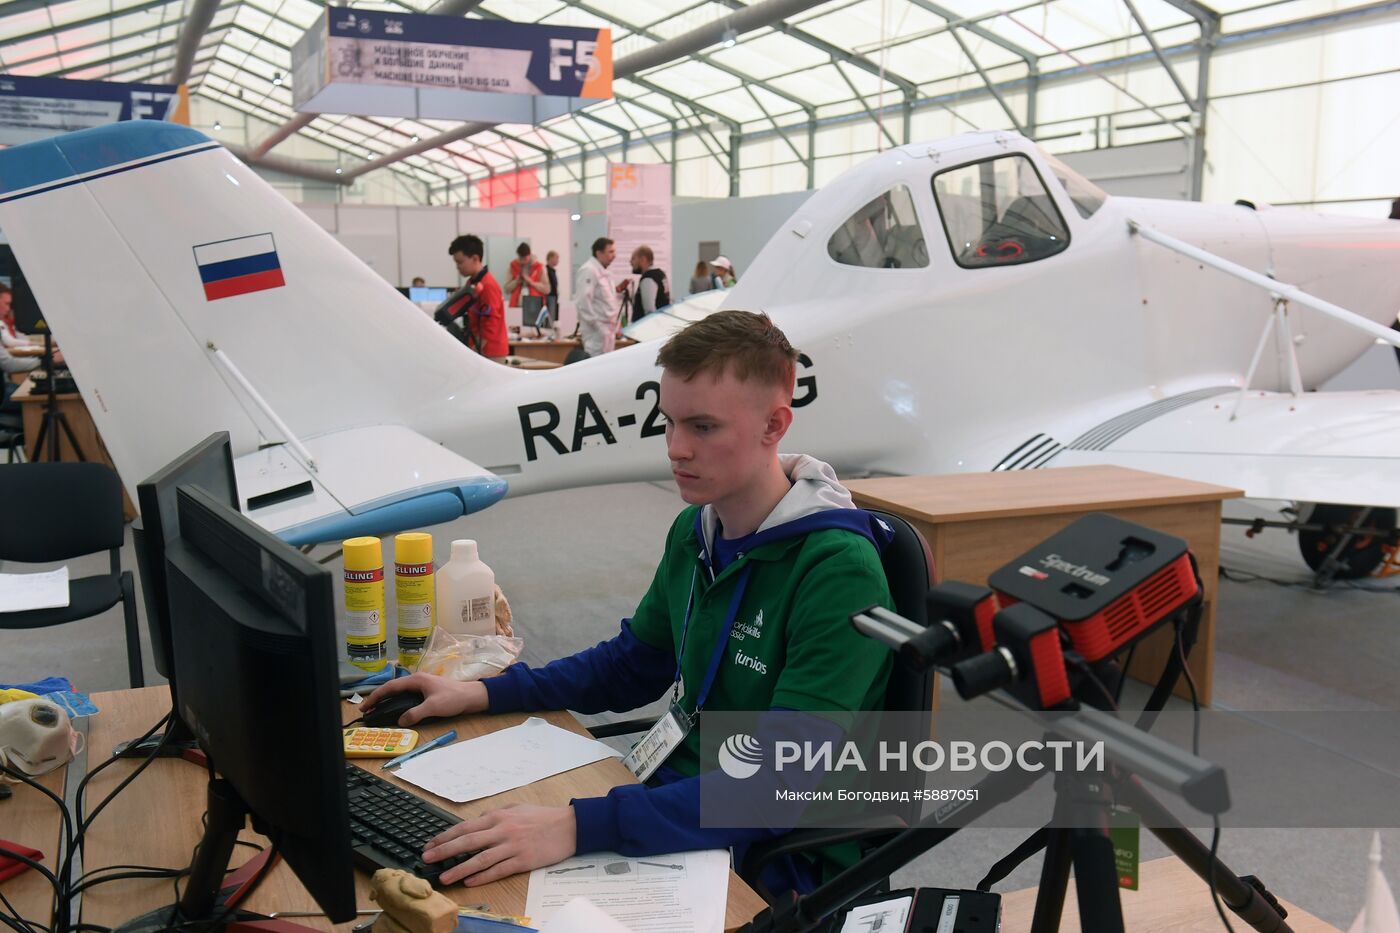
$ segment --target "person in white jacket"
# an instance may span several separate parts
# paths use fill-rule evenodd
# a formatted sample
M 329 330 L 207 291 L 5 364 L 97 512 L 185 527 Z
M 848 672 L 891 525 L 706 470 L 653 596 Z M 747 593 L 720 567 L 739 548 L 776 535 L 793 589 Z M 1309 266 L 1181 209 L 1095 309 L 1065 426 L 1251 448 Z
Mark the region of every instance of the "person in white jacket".
M 575 296 L 580 332 L 584 349 L 591 358 L 614 350 L 617 322 L 616 291 L 606 270 L 615 258 L 616 248 L 612 239 L 600 237 L 592 244 L 592 255 L 578 270 L 575 288 Z

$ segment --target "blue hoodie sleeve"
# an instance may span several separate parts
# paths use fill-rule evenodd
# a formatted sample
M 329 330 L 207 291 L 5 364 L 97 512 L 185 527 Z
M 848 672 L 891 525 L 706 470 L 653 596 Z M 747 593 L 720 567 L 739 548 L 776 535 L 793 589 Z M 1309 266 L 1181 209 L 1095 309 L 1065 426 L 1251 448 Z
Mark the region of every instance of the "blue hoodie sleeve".
M 630 620 L 623 620 L 619 635 L 568 657 L 558 659 L 536 670 L 523 662 L 510 666 L 498 676 L 484 679 L 489 701 L 489 711 L 493 713 L 547 709 L 569 709 L 584 713 L 625 712 L 655 701 L 673 684 L 676 662 L 672 652 L 647 645 L 633 634 Z
M 610 850 L 631 856 L 736 846 L 779 835 L 795 827 L 803 805 L 777 807 L 774 803 L 778 790 L 813 791 L 826 775 L 819 769 L 774 769 L 765 755 L 765 767 L 750 778 L 739 780 L 717 770 L 654 787 L 638 784 L 615 787 L 604 797 L 572 799 L 576 821 L 576 854 Z M 840 741 L 844 732 L 837 724 L 818 716 L 787 710 L 773 710 L 778 716 L 763 716 L 755 737 L 763 749 L 772 749 L 780 738 L 815 743 Z M 702 799 L 710 801 L 712 817 L 722 802 L 726 814 L 739 815 L 739 827 L 707 827 L 702 825 Z

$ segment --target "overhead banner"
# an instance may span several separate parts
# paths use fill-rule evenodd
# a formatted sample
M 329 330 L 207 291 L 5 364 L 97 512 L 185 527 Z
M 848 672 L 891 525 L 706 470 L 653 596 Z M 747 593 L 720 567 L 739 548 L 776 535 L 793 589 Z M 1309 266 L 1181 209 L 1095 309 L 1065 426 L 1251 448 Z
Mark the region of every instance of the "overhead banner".
M 182 89 L 172 85 L 128 84 L 0 74 L 0 144 L 15 145 L 46 138 L 63 133 L 133 119 L 167 120 L 178 116 L 182 108 Z
M 608 236 L 615 241 L 616 252 L 614 281 L 620 281 L 622 275 L 629 275 L 633 280 L 635 296 L 638 276 L 631 274 L 630 259 L 635 248 L 642 245 L 650 247 L 654 255 L 654 266 L 666 273 L 668 289 L 674 297 L 677 293 L 677 275 L 672 266 L 672 171 L 670 165 L 609 163 L 608 168 Z
M 518 171 L 491 176 L 475 183 L 479 208 L 497 208 L 539 199 L 539 189 L 538 168 L 528 167 Z
M 612 96 L 613 65 L 610 30 L 332 7 L 306 32 L 293 49 L 293 104 L 299 112 L 526 123 L 535 123 Z

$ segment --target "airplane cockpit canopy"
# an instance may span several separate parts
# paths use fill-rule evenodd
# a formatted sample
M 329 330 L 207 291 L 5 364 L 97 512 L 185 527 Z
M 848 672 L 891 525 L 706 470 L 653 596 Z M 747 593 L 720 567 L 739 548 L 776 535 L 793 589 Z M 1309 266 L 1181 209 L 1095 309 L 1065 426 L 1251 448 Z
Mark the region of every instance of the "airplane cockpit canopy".
M 1082 218 L 1089 219 L 1106 201 L 1109 194 L 1056 157 L 1042 151 L 1041 156 L 1064 188 L 1071 201 Z
M 1033 262 L 1062 252 L 1069 244 L 1069 230 L 1032 161 L 1023 154 L 1010 154 L 967 164 L 940 172 L 933 177 L 934 194 L 954 260 L 965 269 Z
M 869 268 L 920 268 L 928 265 L 927 246 L 910 191 L 905 185 L 897 185 L 863 206 L 836 230 L 828 242 L 828 254 L 838 263 Z

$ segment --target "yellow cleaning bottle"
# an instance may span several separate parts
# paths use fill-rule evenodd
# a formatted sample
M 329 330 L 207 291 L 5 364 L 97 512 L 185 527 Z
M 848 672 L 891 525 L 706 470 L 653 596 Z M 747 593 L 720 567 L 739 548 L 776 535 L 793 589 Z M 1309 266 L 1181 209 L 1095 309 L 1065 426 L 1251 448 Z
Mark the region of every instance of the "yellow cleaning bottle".
M 387 659 L 384 582 L 384 571 L 380 539 L 373 537 L 356 537 L 342 542 L 344 561 L 344 597 L 347 620 L 347 653 L 351 664 L 370 672 L 382 671 Z
M 418 532 L 407 532 L 395 535 L 395 572 L 397 613 L 398 663 L 406 668 L 415 669 L 422 657 L 434 625 L 434 575 L 431 534 Z

